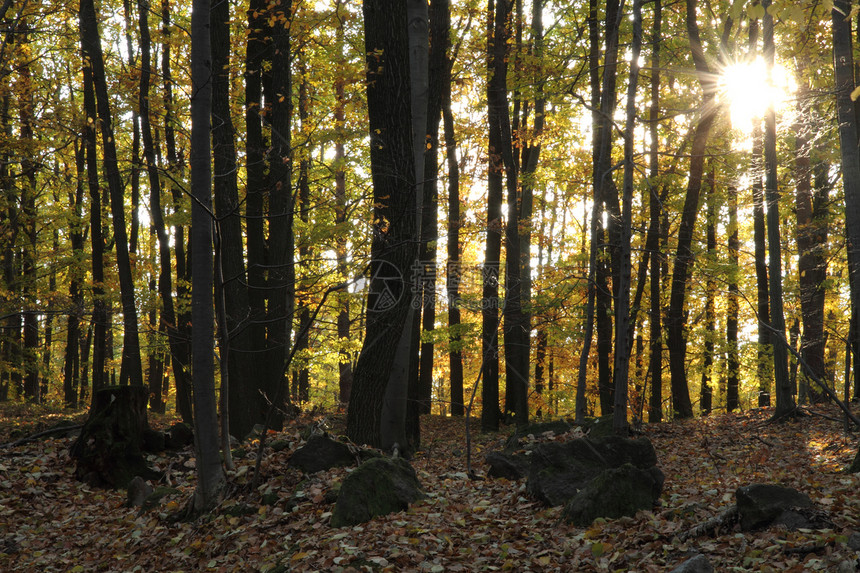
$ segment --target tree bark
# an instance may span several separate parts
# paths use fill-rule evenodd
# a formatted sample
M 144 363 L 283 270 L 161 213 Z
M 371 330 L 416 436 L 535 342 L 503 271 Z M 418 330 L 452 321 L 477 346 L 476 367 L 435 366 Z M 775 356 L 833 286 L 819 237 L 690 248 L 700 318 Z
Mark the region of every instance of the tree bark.
M 194 326 L 192 344 L 192 360 L 197 484 L 191 508 L 195 514 L 209 511 L 217 504 L 227 482 L 220 459 L 214 375 L 214 299 L 212 211 L 210 128 L 212 105 L 210 21 L 210 0 L 193 0 L 191 28 L 191 64 L 192 82 L 191 115 L 191 192 L 194 199 L 192 206 L 192 319 Z
M 661 422 L 662 416 L 663 358 L 661 288 L 661 271 L 662 255 L 660 248 L 661 201 L 656 187 L 653 182 L 660 176 L 658 127 L 660 106 L 660 47 L 662 43 L 662 0 L 655 0 L 654 5 L 652 36 L 652 49 L 651 104 L 649 110 L 649 128 L 651 144 L 649 159 L 649 227 L 646 239 L 646 251 L 650 253 L 650 317 L 649 369 L 651 374 L 651 390 L 648 420 L 651 423 Z
M 104 166 L 109 189 L 112 219 L 123 316 L 123 348 L 119 382 L 135 385 L 143 385 L 137 314 L 128 238 L 125 222 L 124 191 L 118 165 L 111 110 L 96 14 L 93 0 L 82 0 L 80 6 L 81 45 L 85 60 L 90 63 L 102 137 Z
M 385 389 L 395 364 L 393 349 L 401 339 L 411 302 L 407 279 L 417 255 L 417 244 L 414 154 L 411 133 L 411 109 L 406 4 L 399 2 L 393 4 L 380 0 L 366 0 L 363 4 L 368 77 L 367 94 L 370 137 L 371 172 L 373 181 L 374 219 L 371 249 L 370 284 L 367 301 L 366 332 L 363 347 L 354 371 L 352 393 L 347 414 L 347 434 L 355 443 L 382 446 L 381 419 Z M 405 375 L 408 369 L 408 361 L 398 366 Z
M 765 153 L 765 191 L 767 203 L 767 226 L 769 265 L 769 294 L 771 306 L 771 335 L 785 340 L 785 322 L 783 306 L 782 269 L 779 210 L 779 197 L 776 144 L 776 112 L 771 104 L 765 113 L 764 149 Z M 773 357 L 776 400 L 775 418 L 783 417 L 793 411 L 796 406 L 790 383 L 788 368 L 788 352 L 785 344 L 773 344 Z M 768 82 L 772 81 L 771 77 L 775 54 L 773 24 L 773 16 L 769 13 L 770 0 L 763 0 L 762 5 L 765 9 L 765 15 L 763 19 L 763 50 L 765 62 L 768 68 Z
M 670 358 L 670 371 L 673 405 L 677 418 L 690 418 L 693 414 L 689 393 L 686 369 L 686 334 L 685 301 L 688 277 L 693 261 L 693 253 L 691 247 L 695 222 L 697 218 L 707 142 L 716 114 L 714 102 L 716 82 L 706 61 L 702 47 L 696 15 L 697 0 L 686 0 L 686 24 L 697 75 L 704 94 L 701 115 L 694 129 L 688 182 L 678 235 L 677 251 L 673 268 L 669 310 L 667 316 L 668 343 Z

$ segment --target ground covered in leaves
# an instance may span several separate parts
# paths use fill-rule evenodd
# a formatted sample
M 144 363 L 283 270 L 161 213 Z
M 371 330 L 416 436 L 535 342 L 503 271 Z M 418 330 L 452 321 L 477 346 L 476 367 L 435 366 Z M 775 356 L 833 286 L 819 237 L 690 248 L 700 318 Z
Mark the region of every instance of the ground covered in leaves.
M 846 434 L 835 409 L 816 407 L 814 413 L 780 424 L 768 424 L 769 410 L 644 426 L 643 433 L 653 441 L 666 481 L 660 507 L 618 520 L 599 520 L 586 530 L 561 522 L 561 508 L 545 508 L 527 496 L 524 482 L 471 478 L 467 476 L 464 421 L 427 416 L 422 431 L 424 447 L 412 461 L 428 497 L 404 512 L 381 517 L 358 527 L 335 529 L 329 526 L 334 497 L 331 493 L 348 471 L 341 469 L 305 476 L 286 466 L 290 455 L 303 444 L 302 430 L 320 418 L 302 417 L 266 440 L 284 449 L 266 448 L 262 484 L 255 492 L 249 489 L 255 454 L 254 444 L 244 444 L 237 455 L 237 470 L 230 475 L 232 493 L 216 512 L 191 522 L 177 522 L 172 517 L 183 507 L 194 488 L 194 461 L 191 449 L 152 456 L 149 462 L 166 473 L 168 485 L 179 491 L 164 498 L 161 505 L 143 512 L 125 506 L 127 492 L 94 489 L 74 480 L 74 463 L 67 454 L 72 438 L 50 438 L 8 447 L 15 439 L 56 423 L 50 414 L 7 409 L 0 420 L 0 569 L 0 571 L 431 571 L 667 571 L 697 553 L 705 554 L 717 571 L 844 571 L 858 556 L 847 544 L 848 537 L 860 529 L 860 475 L 844 473 L 857 448 L 856 435 Z M 829 514 L 833 528 L 791 532 L 776 528 L 744 534 L 735 525 L 683 541 L 685 533 L 733 505 L 735 488 L 757 482 L 783 484 L 801 490 Z M 508 433 L 473 436 L 474 468 L 480 476 L 486 471 L 482 458 L 491 449 L 501 449 Z M 342 416 L 332 415 L 325 420 L 334 435 L 341 431 Z M 157 420 L 154 424 L 167 426 L 172 420 Z

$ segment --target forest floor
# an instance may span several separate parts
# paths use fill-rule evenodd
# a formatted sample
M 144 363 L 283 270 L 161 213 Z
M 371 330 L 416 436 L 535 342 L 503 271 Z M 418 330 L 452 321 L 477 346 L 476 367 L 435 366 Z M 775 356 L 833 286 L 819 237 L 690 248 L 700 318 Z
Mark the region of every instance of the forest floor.
M 668 571 L 696 553 L 704 554 L 718 571 L 850 571 L 859 556 L 846 545 L 847 537 L 860 529 L 860 476 L 843 472 L 857 450 L 857 436 L 845 433 L 836 408 L 815 407 L 813 414 L 778 424 L 768 423 L 770 409 L 644 426 L 643 433 L 653 441 L 666 480 L 660 506 L 625 519 L 599 520 L 585 530 L 562 522 L 560 508 L 545 508 L 527 496 L 524 481 L 469 479 L 466 473 L 464 420 L 424 417 L 422 433 L 424 447 L 412 461 L 428 497 L 404 512 L 377 518 L 359 527 L 335 529 L 328 525 L 333 505 L 326 492 L 347 473 L 343 468 L 305 477 L 286 465 L 291 453 L 302 444 L 300 431 L 315 419 L 302 417 L 268 440 L 289 440 L 291 446 L 277 453 L 268 448 L 262 463 L 264 480 L 258 492 L 248 491 L 255 449 L 250 444 L 230 478 L 234 493 L 215 512 L 191 522 L 173 521 L 195 487 L 192 449 L 150 457 L 150 464 L 168 472 L 170 485 L 180 490 L 146 513 L 125 506 L 127 492 L 95 489 L 74 480 L 74 463 L 69 457 L 70 438 L 40 440 L 0 449 L 0 571 L 79 572 L 102 571 L 518 571 Z M 790 532 L 777 527 L 746 534 L 735 525 L 683 541 L 683 534 L 733 505 L 736 487 L 754 483 L 779 483 L 805 492 L 829 515 L 833 528 Z M 52 425 L 62 415 L 19 407 L 0 408 L 0 445 Z M 474 467 L 480 475 L 487 471 L 482 459 L 488 451 L 501 448 L 509 433 L 474 435 Z M 261 506 L 261 493 L 276 492 L 280 502 Z M 333 434 L 342 429 L 343 416 L 329 416 Z M 151 419 L 155 427 L 166 427 L 172 419 Z

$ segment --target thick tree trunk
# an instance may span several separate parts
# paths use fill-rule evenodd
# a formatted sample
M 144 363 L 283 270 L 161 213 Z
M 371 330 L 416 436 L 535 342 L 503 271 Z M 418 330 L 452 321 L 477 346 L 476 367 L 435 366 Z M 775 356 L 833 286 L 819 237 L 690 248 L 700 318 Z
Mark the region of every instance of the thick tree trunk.
M 845 0 L 836 0 L 832 13 L 833 41 L 836 78 L 836 98 L 839 126 L 843 181 L 845 200 L 846 237 L 849 273 L 852 280 L 852 334 L 856 335 L 860 330 L 857 323 L 860 319 L 860 312 L 857 312 L 857 300 L 855 287 L 860 279 L 860 199 L 860 150 L 857 145 L 858 137 L 857 118 L 853 110 L 853 103 L 850 96 L 855 87 L 853 75 L 853 55 L 851 41 L 851 24 L 844 16 L 850 12 L 851 4 Z M 857 378 L 855 369 L 855 383 Z
M 374 220 L 364 345 L 355 368 L 352 393 L 347 414 L 347 434 L 355 443 L 382 446 L 381 419 L 385 390 L 394 366 L 395 346 L 401 341 L 411 302 L 408 282 L 417 254 L 416 204 L 414 191 L 415 177 L 413 146 L 411 134 L 411 111 L 406 4 L 398 2 L 393 4 L 379 0 L 366 0 L 363 5 L 365 20 L 365 44 L 368 69 L 367 96 L 370 137 L 370 153 L 374 200 Z M 405 375 L 408 371 L 408 360 L 396 366 Z

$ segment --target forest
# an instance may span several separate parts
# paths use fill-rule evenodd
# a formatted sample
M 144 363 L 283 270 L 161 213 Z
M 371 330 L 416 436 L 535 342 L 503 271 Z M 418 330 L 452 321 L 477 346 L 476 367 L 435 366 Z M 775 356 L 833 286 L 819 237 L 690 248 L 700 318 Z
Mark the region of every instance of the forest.
M 328 419 L 347 441 L 429 464 L 418 473 L 438 491 L 477 479 L 470 457 L 496 446 L 498 432 L 521 430 L 536 420 L 607 421 L 616 435 L 650 434 L 668 473 L 669 508 L 649 518 L 659 532 L 606 541 L 547 547 L 526 565 L 517 543 L 493 548 L 486 568 L 549 570 L 575 556 L 585 569 L 662 570 L 687 550 L 680 520 L 703 512 L 675 501 L 685 495 L 718 501 L 749 479 L 801 479 L 768 463 L 811 465 L 836 522 L 832 532 L 850 526 L 852 474 L 832 473 L 850 466 L 856 446 L 857 357 L 860 350 L 860 66 L 855 49 L 860 9 L 854 0 L 462 0 L 159 0 L 4 1 L 0 12 L 0 437 L 11 440 L 61 415 L 85 420 L 104 390 L 135 386 L 144 398 L 139 410 L 156 423 L 184 422 L 194 429 L 194 514 L 218 508 L 230 484 L 257 483 L 267 434 L 299 444 L 299 424 Z M 397 561 L 427 543 L 426 534 L 395 520 L 396 556 L 353 560 L 358 569 L 469 567 L 448 536 L 435 532 L 438 545 Z M 741 560 L 754 568 L 781 551 L 787 567 L 836 564 L 845 549 L 842 532 L 802 538 L 756 538 Z M 0 459 L 0 490 L 43 488 L 69 463 L 53 445 L 0 444 L 27 462 L 18 468 Z M 476 523 L 448 510 L 489 507 L 469 489 L 464 500 L 409 509 L 441 524 Z M 232 566 L 199 548 L 247 517 L 225 514 L 183 555 L 211 568 Z M 535 511 L 513 481 L 473 486 L 511 506 L 502 511 Z M 351 563 L 305 550 L 292 542 L 287 553 L 297 571 Z M 327 486 L 303 481 L 297 503 L 323 504 Z M 231 439 L 261 444 L 252 471 L 240 451 L 232 461 Z M 260 506 L 254 536 L 285 523 Z M 4 533 L 0 557 L 19 554 L 23 542 Z M 177 531 L 138 516 L 136 533 Z M 687 449 L 704 465 L 699 477 L 676 456 Z M 298 526 L 316 530 L 325 519 L 317 507 Z M 628 546 L 646 539 L 655 546 L 634 560 Z M 577 541 L 600 539 L 602 523 L 574 536 Z M 105 564 L 101 557 L 78 555 L 77 568 Z M 821 435 L 795 451 L 791 435 Z M 706 548 L 717 563 L 739 563 L 716 548 Z M 86 490 L 87 504 L 115 503 Z M 749 441 L 723 443 L 727 431 Z

